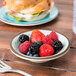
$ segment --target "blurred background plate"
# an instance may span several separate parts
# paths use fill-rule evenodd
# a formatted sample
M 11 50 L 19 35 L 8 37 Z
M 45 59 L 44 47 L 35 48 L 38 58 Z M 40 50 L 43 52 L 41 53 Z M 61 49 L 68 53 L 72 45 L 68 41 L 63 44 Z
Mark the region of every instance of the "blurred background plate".
M 51 11 L 49 15 L 43 19 L 36 21 L 29 21 L 31 22 L 23 21 L 18 22 L 13 18 L 11 18 L 7 17 L 6 13 L 5 12 L 5 7 L 0 8 L 0 20 L 5 23 L 8 24 L 15 26 L 33 26 L 43 24 L 51 21 L 57 17 L 58 15 L 58 9 L 54 6 Z

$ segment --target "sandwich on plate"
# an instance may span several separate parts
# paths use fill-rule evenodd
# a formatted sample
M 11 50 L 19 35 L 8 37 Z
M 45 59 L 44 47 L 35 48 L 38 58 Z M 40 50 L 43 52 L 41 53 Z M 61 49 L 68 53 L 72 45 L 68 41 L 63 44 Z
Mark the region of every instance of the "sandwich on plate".
M 4 5 L 6 14 L 8 14 L 8 16 L 14 17 L 17 21 L 21 21 L 19 20 L 26 21 L 34 21 L 39 20 L 44 18 L 49 14 L 50 14 L 52 8 L 54 4 L 55 3 L 51 0 L 4 0 L 2 4 L 3 7 Z

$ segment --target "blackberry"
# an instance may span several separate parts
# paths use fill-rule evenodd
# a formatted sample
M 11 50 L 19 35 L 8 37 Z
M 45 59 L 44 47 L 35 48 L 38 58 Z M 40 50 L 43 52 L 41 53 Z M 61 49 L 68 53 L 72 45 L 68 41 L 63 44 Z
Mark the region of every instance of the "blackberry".
M 33 54 L 38 54 L 39 50 L 39 45 L 36 43 L 32 43 L 29 48 L 30 53 Z
M 53 55 L 58 53 L 59 51 L 58 50 L 54 50 L 54 51 Z
M 62 49 L 63 48 L 63 44 L 60 42 L 62 41 L 56 40 L 55 39 L 52 45 L 54 49 L 55 52 L 53 53 L 56 53 Z
M 29 37 L 26 35 L 23 34 L 19 36 L 19 40 L 21 44 L 22 43 L 26 41 L 29 41 Z
M 41 41 L 39 41 L 36 42 L 40 47 L 43 43 Z

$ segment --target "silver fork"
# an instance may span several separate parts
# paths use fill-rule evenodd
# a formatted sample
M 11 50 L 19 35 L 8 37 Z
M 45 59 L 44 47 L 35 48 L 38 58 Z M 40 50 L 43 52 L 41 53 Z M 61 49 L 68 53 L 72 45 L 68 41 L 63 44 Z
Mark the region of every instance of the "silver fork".
M 25 76 L 33 76 L 20 70 L 14 69 L 6 64 L 0 60 L 0 73 L 13 72 L 19 73 Z

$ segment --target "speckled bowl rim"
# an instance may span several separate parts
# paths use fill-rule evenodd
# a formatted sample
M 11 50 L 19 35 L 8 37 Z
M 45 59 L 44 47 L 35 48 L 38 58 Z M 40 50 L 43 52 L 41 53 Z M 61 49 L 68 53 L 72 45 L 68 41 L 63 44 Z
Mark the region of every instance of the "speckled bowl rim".
M 57 55 L 57 54 L 51 56 L 45 57 L 34 57 L 26 56 L 27 55 L 23 56 L 22 54 L 20 54 L 13 49 L 12 44 L 13 39 L 17 36 L 23 33 L 25 33 L 26 32 L 22 32 L 22 33 L 20 33 L 13 37 L 10 43 L 10 49 L 13 54 L 20 58 L 24 59 L 26 57 L 26 58 L 31 59 L 44 59 L 53 58 L 61 55 L 65 53 L 70 47 L 70 43 L 68 38 L 64 35 L 60 33 L 59 34 L 63 35 L 68 41 L 68 46 L 65 50 L 65 51 Z M 25 31 L 27 32 L 31 32 L 33 30 L 29 31 Z M 52 30 L 48 30 L 46 31 L 50 31 Z M 40 30 L 39 28 L 38 30 Z M 57 31 L 56 33 L 58 33 Z M 21 57 L 25 57 L 23 58 Z

